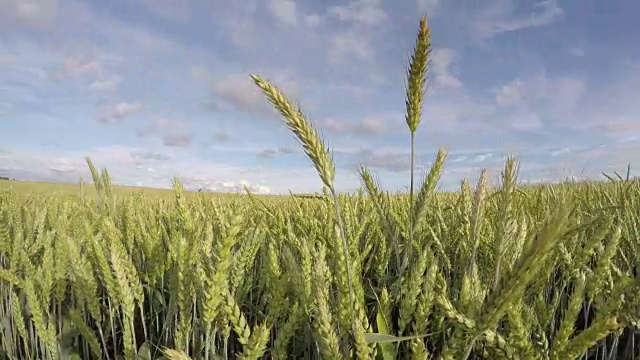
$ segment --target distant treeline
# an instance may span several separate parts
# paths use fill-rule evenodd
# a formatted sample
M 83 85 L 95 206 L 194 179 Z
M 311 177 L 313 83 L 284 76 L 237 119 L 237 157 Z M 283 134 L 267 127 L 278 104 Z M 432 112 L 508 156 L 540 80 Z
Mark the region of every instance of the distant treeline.
M 9 177 L 1 176 L 0 176 L 0 180 L 14 180 L 10 178 Z

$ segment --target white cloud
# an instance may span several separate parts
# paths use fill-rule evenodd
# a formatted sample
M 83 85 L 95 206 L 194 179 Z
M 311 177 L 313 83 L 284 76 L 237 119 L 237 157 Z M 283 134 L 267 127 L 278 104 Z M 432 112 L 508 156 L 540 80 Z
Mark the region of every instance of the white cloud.
M 545 73 L 540 73 L 525 79 L 517 78 L 509 83 L 504 85 L 496 91 L 496 102 L 502 106 L 509 106 L 518 105 L 526 103 L 530 104 L 540 100 L 550 101 L 552 105 L 560 107 L 560 104 L 564 104 L 569 107 L 574 107 L 580 98 L 584 93 L 586 84 L 582 79 L 570 77 L 565 77 L 549 78 Z
M 124 62 L 133 63 L 137 61 L 141 63 L 147 63 L 152 59 L 161 58 L 178 53 L 195 55 L 199 55 L 199 49 L 166 36 L 143 23 L 123 20 L 95 10 L 88 3 L 75 0 L 65 0 L 65 26 L 69 32 L 85 34 L 102 38 L 99 45 L 92 41 L 86 42 L 87 38 L 80 38 L 79 44 L 84 44 L 82 48 L 88 49 L 113 63 L 120 63 Z M 184 0 L 178 0 L 179 4 Z
M 282 147 L 278 148 L 278 150 L 279 153 L 287 155 L 294 154 L 299 152 L 299 150 L 298 148 L 290 147 Z
M 183 186 L 189 190 L 195 191 L 199 191 L 231 193 L 245 193 L 245 188 L 248 188 L 251 193 L 258 194 L 270 194 L 272 190 L 268 186 L 260 184 L 251 185 L 247 180 L 242 179 L 238 181 L 220 181 L 208 179 L 200 177 L 194 178 L 189 178 L 181 177 L 180 180 Z
M 448 89 L 457 89 L 462 87 L 463 85 L 462 81 L 451 73 L 451 66 L 453 65 L 456 55 L 453 49 L 441 48 L 433 51 L 432 56 L 433 62 L 432 62 L 435 78 L 436 86 Z
M 64 74 L 75 76 L 87 74 L 97 74 L 100 70 L 100 64 L 95 59 L 89 60 L 82 59 L 76 56 L 68 56 L 63 59 L 63 66 Z
M 180 120 L 176 119 L 156 116 L 147 121 L 147 123 L 142 127 L 135 130 L 138 136 L 143 137 L 155 135 L 161 140 L 162 144 L 168 147 L 185 147 L 189 145 L 193 142 L 194 136 L 190 128 L 190 123 L 185 119 Z
M 111 107 L 107 108 L 103 108 L 98 120 L 104 123 L 115 122 L 120 121 L 129 116 L 141 110 L 142 108 L 142 104 L 138 102 L 133 103 L 125 102 L 121 102 Z
M 299 152 L 298 148 L 290 147 L 280 147 L 278 148 L 266 148 L 259 151 L 256 155 L 256 157 L 264 159 L 272 159 L 279 155 L 288 155 L 295 154 Z
M 329 15 L 336 17 L 342 21 L 351 21 L 367 25 L 379 25 L 388 19 L 387 13 L 382 9 L 380 0 L 357 0 L 352 2 L 347 6 L 336 5 L 334 6 L 330 6 L 327 11 Z
M 227 110 L 227 106 L 229 105 L 236 110 L 250 113 L 261 116 L 279 116 L 260 90 L 253 82 L 248 73 L 237 73 L 212 79 L 211 89 L 213 96 L 213 108 L 219 110 Z M 282 76 L 274 80 L 266 79 L 268 81 L 275 83 L 285 94 L 290 100 L 295 101 L 297 90 L 297 86 L 296 82 Z
M 248 74 L 233 74 L 212 80 L 212 92 L 214 96 L 233 106 L 236 110 L 252 112 L 258 114 L 264 114 L 271 111 L 271 109 L 264 99 L 264 96 L 252 81 Z
M 251 48 L 255 46 L 259 38 L 256 34 L 257 28 L 256 19 L 258 6 L 256 0 L 247 0 L 230 2 L 222 0 L 214 0 L 210 1 L 211 15 L 217 24 L 225 28 L 225 32 L 233 43 L 235 45 L 242 48 Z
M 353 61 L 351 55 L 354 55 L 361 60 L 369 61 L 373 60 L 374 51 L 370 43 L 369 39 L 352 31 L 347 31 L 345 32 L 340 32 L 334 35 L 333 35 L 328 53 L 329 60 L 331 63 L 338 64 L 347 59 Z
M 108 77 L 110 78 L 97 79 L 89 85 L 89 90 L 100 91 L 111 91 L 116 89 L 122 79 L 118 76 Z
M 144 136 L 161 133 L 162 134 L 173 134 L 181 129 L 184 125 L 180 122 L 176 120 L 164 117 L 160 117 L 156 116 L 149 120 L 145 126 L 137 130 L 138 136 Z
M 258 158 L 269 159 L 274 158 L 278 153 L 277 149 L 265 149 L 261 151 L 256 155 Z
M 116 105 L 112 114 L 112 117 L 118 118 L 120 119 L 130 115 L 141 110 L 142 106 L 140 103 L 131 103 L 123 102 Z
M 519 114 L 514 115 L 510 125 L 515 129 L 520 130 L 530 130 L 540 128 L 543 124 L 541 120 L 539 115 L 534 113 L 523 113 Z
M 596 128 L 605 130 L 608 136 L 618 138 L 630 135 L 638 121 L 637 115 L 640 111 L 640 105 L 638 101 L 640 85 L 640 61 L 620 64 L 616 64 L 617 71 L 608 84 L 602 84 L 584 93 L 584 105 L 579 113 L 579 117 L 572 125 L 579 128 Z
M 521 79 L 518 78 L 507 84 L 501 86 L 496 92 L 495 99 L 498 105 L 503 106 L 509 106 L 518 104 L 523 100 L 523 96 L 522 91 L 525 84 Z
M 374 153 L 373 154 L 367 155 L 362 161 L 364 164 L 373 169 L 382 169 L 394 172 L 401 172 L 409 170 L 410 160 L 409 156 L 405 154 Z
M 320 125 L 321 127 L 331 133 L 346 135 L 361 136 L 379 136 L 389 132 L 384 120 L 380 117 L 370 117 L 358 122 L 341 120 L 330 118 L 323 121 Z
M 469 24 L 470 36 L 478 41 L 482 41 L 503 33 L 512 32 L 534 27 L 539 27 L 548 25 L 554 22 L 564 14 L 564 10 L 558 5 L 557 0 L 542 0 L 528 4 L 534 4 L 528 10 L 526 14 L 516 14 L 518 2 L 514 0 L 492 0 L 485 3 L 486 5 L 478 9 L 473 5 L 474 11 L 467 14 L 466 20 Z
M 95 148 L 85 153 L 62 153 L 53 149 L 45 153 L 35 152 L 17 154 L 9 152 L 0 153 L 0 173 L 9 175 L 20 180 L 66 181 L 77 183 L 81 177 L 88 181 L 92 179 L 84 158 L 88 155 L 98 169 L 107 168 L 115 185 L 134 185 L 146 187 L 169 188 L 173 177 L 177 175 L 188 190 L 197 190 L 203 188 L 208 191 L 229 192 L 243 192 L 246 185 L 255 193 L 267 194 L 273 190 L 253 172 L 248 172 L 244 169 L 220 163 L 210 162 L 187 156 L 171 156 L 164 152 L 155 152 L 117 145 L 113 146 Z M 267 173 L 266 180 L 276 181 L 282 174 L 272 176 Z M 287 191 L 280 186 L 281 193 Z
M 517 78 L 494 91 L 496 104 L 502 108 L 511 112 L 512 126 L 528 128 L 532 126 L 536 127 L 540 125 L 543 117 L 548 121 L 560 121 L 568 124 L 577 120 L 581 108 L 580 104 L 586 92 L 586 85 L 583 79 L 571 77 L 548 78 L 543 72 L 526 78 Z
M 131 156 L 135 159 L 137 164 L 141 164 L 147 161 L 165 161 L 173 159 L 172 155 L 167 153 L 151 150 L 134 150 L 130 150 Z
M 560 149 L 559 149 L 552 152 L 551 154 L 553 157 L 565 155 L 571 153 L 572 149 L 569 147 L 565 147 Z
M 71 79 L 94 77 L 100 74 L 102 70 L 102 66 L 92 53 L 91 56 L 64 56 L 53 68 L 48 70 L 48 79 L 55 81 L 59 81 Z
M 384 170 L 395 173 L 400 172 L 408 172 L 410 169 L 410 153 L 407 148 L 385 147 L 379 147 L 372 150 L 368 149 L 353 150 L 342 152 L 357 161 L 354 162 L 364 164 L 370 168 Z M 476 151 L 467 151 L 451 159 L 451 153 L 445 164 L 457 164 L 453 167 L 458 169 L 473 165 L 478 165 L 488 166 L 493 164 L 498 158 L 499 152 L 488 150 L 478 150 Z M 425 171 L 432 163 L 435 158 L 436 153 L 424 152 L 418 150 L 415 154 L 415 161 L 414 165 L 418 172 Z
M 422 122 L 429 125 L 421 125 L 421 128 L 428 126 L 429 128 L 428 132 L 448 133 L 450 134 L 459 133 L 462 129 L 466 132 L 476 131 L 481 129 L 486 130 L 487 126 L 490 126 L 489 122 L 496 113 L 496 108 L 490 103 L 481 98 L 477 98 L 465 93 L 456 93 L 456 96 L 435 96 L 431 97 L 427 96 L 423 112 Z
M 270 13 L 276 18 L 282 22 L 289 25 L 297 25 L 296 7 L 296 3 L 292 0 L 269 0 L 267 7 Z
M 55 22 L 59 5 L 57 0 L 0 0 L 0 31 L 15 30 L 14 27 L 38 29 L 43 29 L 50 26 Z
M 535 8 L 540 8 L 543 10 L 533 15 L 534 16 L 517 18 L 513 19 L 496 21 L 494 25 L 494 31 L 498 33 L 514 31 L 527 28 L 547 25 L 551 23 L 564 13 L 563 9 L 558 4 L 556 0 L 543 0 L 536 4 Z

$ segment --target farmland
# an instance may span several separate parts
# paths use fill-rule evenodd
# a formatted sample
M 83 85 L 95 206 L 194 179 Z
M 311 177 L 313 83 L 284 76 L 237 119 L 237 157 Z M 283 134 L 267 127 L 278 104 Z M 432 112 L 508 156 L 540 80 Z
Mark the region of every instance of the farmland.
M 340 194 L 334 189 L 335 163 L 309 120 L 273 85 L 254 74 L 253 81 L 282 116 L 284 125 L 295 134 L 325 187 L 321 197 L 216 196 L 186 192 L 177 179 L 171 192 L 136 191 L 112 187 L 109 173 L 88 162 L 93 184 L 51 192 L 42 184 L 3 182 L 0 198 L 0 357 L 18 359 L 225 359 L 229 358 L 318 359 L 636 359 L 640 354 L 640 253 L 640 182 L 618 176 L 605 183 L 569 183 L 526 188 L 518 187 L 518 161 L 507 157 L 499 186 L 489 188 L 484 170 L 475 185 L 462 180 L 458 193 L 437 193 L 448 152 L 440 149 L 423 179 L 414 179 L 414 135 L 420 122 L 425 74 L 430 49 L 429 32 L 423 17 L 408 72 L 407 121 L 411 142 L 409 194 L 389 194 L 381 189 L 374 174 L 364 165 L 357 170 L 363 187 L 359 194 Z
M 23 358 L 56 358 L 57 351 L 83 358 L 99 358 L 121 354 L 156 359 L 166 347 L 199 358 L 238 354 L 255 358 L 266 351 L 274 358 L 340 358 L 349 350 L 360 358 L 426 358 L 427 354 L 457 359 L 470 350 L 470 358 L 574 358 L 587 353 L 597 359 L 611 353 L 627 360 L 639 351 L 632 335 L 637 323 L 640 285 L 635 271 L 640 263 L 637 250 L 640 183 L 622 180 L 610 183 L 567 184 L 519 191 L 508 178 L 513 174 L 514 162 L 508 162 L 503 188 L 487 189 L 481 180 L 475 189 L 464 182 L 459 194 L 431 194 L 433 184 L 426 184 L 426 200 L 409 213 L 409 197 L 379 194 L 372 183 L 366 193 L 338 197 L 347 241 L 348 263 L 334 221 L 330 198 L 302 199 L 287 197 L 274 202 L 262 197 L 220 197 L 198 194 L 187 197 L 177 181 L 169 198 L 136 193 L 114 199 L 106 177 L 96 177 L 98 194 L 85 200 L 65 194 L 22 196 L 14 190 L 1 192 L 0 202 L 3 341 L 1 347 L 4 356 Z M 407 223 L 415 215 L 412 256 L 406 260 L 408 232 Z M 392 336 L 419 336 L 400 342 L 371 342 Z M 350 265 L 352 304 L 345 267 Z
M 99 194 L 91 183 L 85 184 L 54 183 L 50 182 L 0 180 L 0 191 L 10 191 L 19 196 L 26 197 L 37 195 L 46 195 L 54 193 L 63 197 L 74 198 L 84 197 L 89 198 L 96 198 Z M 117 197 L 125 197 L 133 195 L 140 194 L 150 199 L 169 199 L 173 198 L 173 191 L 170 189 L 164 189 L 144 187 L 124 186 L 112 186 L 112 194 Z M 226 193 L 202 192 L 210 197 L 233 197 L 238 194 Z M 194 191 L 188 191 L 185 196 L 193 196 L 198 192 Z M 265 198 L 279 198 L 276 196 L 260 195 Z

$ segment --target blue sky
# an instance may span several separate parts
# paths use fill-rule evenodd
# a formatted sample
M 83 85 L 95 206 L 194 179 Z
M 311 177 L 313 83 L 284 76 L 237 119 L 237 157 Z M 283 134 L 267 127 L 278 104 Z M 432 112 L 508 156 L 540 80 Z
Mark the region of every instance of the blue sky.
M 521 160 L 521 181 L 551 181 L 567 178 L 602 178 L 601 172 L 624 171 L 628 163 L 640 167 L 640 52 L 639 1 L 541 0 L 294 1 L 290 0 L 114 0 L 110 1 L 0 0 L 0 175 L 19 179 L 78 182 L 79 177 L 90 178 L 83 158 L 89 155 L 97 166 L 107 168 L 117 184 L 168 188 L 175 175 L 188 187 L 230 192 L 248 184 L 254 191 L 275 193 L 319 191 L 322 184 L 294 139 L 248 76 L 254 72 L 279 86 L 294 101 L 298 101 L 334 152 L 337 189 L 350 192 L 360 186 L 354 166 L 364 162 L 379 176 L 381 184 L 390 191 L 402 190 L 408 184 L 409 136 L 404 117 L 405 66 L 412 51 L 420 16 L 427 13 L 432 32 L 433 54 L 423 118 L 417 134 L 417 162 L 420 173 L 429 167 L 438 148 L 445 147 L 449 154 L 440 188 L 455 189 L 463 177 L 473 181 L 484 167 L 496 179 L 508 153 Z

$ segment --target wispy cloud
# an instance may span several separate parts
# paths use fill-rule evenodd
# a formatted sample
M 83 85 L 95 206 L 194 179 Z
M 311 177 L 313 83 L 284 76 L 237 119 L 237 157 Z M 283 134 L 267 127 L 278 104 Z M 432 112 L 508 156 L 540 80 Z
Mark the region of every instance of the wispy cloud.
M 447 89 L 449 88 L 456 89 L 460 88 L 464 85 L 461 80 L 451 73 L 451 69 L 455 56 L 455 52 L 451 49 L 443 48 L 441 49 L 436 49 L 433 53 L 432 61 L 433 65 L 433 71 L 435 78 L 436 86 Z
M 347 6 L 337 5 L 329 6 L 327 11 L 329 15 L 335 17 L 341 21 L 354 22 L 366 25 L 378 25 L 387 21 L 388 19 L 388 15 L 382 8 L 381 0 L 358 0 L 350 2 Z
M 121 102 L 111 106 L 102 109 L 101 113 L 98 118 L 99 121 L 104 123 L 115 122 L 120 121 L 133 114 L 140 111 L 142 108 L 142 104 L 138 102 L 131 103 L 127 102 Z
M 265 149 L 261 151 L 256 155 L 259 158 L 267 159 L 274 158 L 278 153 L 277 149 Z
M 359 61 L 369 62 L 373 60 L 374 50 L 368 38 L 354 31 L 345 31 L 336 34 L 332 37 L 328 54 L 328 60 L 334 64 L 339 64 L 354 57 Z
M 115 75 L 114 76 L 105 78 L 100 78 L 91 83 L 89 87 L 90 90 L 99 91 L 111 91 L 115 90 L 122 79 L 119 76 Z
M 59 2 L 55 0 L 36 1 L 32 0 L 18 1 L 4 0 L 0 2 L 0 17 L 3 21 L 0 22 L 0 31 L 11 31 L 13 27 L 33 29 L 45 29 L 53 25 L 58 13 Z
M 297 25 L 296 3 L 292 0 L 269 0 L 267 6 L 272 15 L 283 23 L 289 25 Z
M 212 79 L 211 86 L 212 97 L 209 103 L 211 109 L 218 111 L 235 111 L 246 112 L 254 115 L 271 117 L 278 116 L 278 114 L 260 91 L 255 85 L 247 73 L 238 73 L 230 75 L 224 75 L 220 77 Z M 285 79 L 275 80 L 281 90 L 294 99 L 296 92 L 296 83 Z
M 384 134 L 388 131 L 388 127 L 383 118 L 379 117 L 375 117 L 371 118 L 367 118 L 363 120 L 355 122 L 330 118 L 321 122 L 321 127 L 330 133 L 342 135 L 363 136 L 379 136 Z
M 564 14 L 564 10 L 559 6 L 557 0 L 544 0 L 536 2 L 532 2 L 533 6 L 527 10 L 528 14 L 517 14 L 517 2 L 511 1 L 497 0 L 499 1 L 490 1 L 488 6 L 480 13 L 477 19 L 472 26 L 479 38 L 484 39 L 500 34 L 548 25 L 555 21 Z

